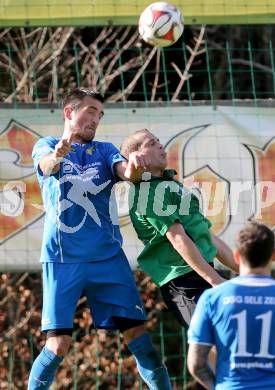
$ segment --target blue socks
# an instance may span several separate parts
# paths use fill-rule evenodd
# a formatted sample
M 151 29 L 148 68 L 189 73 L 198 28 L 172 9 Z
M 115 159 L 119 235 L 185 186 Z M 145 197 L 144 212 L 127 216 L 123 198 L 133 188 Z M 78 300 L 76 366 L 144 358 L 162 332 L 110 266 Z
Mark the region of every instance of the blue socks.
M 53 381 L 57 369 L 63 358 L 58 356 L 53 352 L 51 351 L 45 346 L 35 360 L 32 367 L 29 378 L 28 386 L 28 390 L 34 390 L 38 389 L 41 390 L 45 390 L 49 388 Z
M 167 369 L 162 362 L 155 349 L 150 338 L 149 334 L 147 332 L 139 337 L 132 340 L 127 346 L 135 357 L 137 365 L 138 370 L 142 378 L 149 388 L 151 390 L 172 390 L 172 386 L 168 374 Z
M 137 363 L 137 367 L 141 377 L 148 386 L 150 390 L 172 390 L 172 386 L 165 366 L 158 355 L 151 341 L 149 334 L 147 332 L 139 337 L 132 340 L 128 345 L 128 347 L 135 357 Z M 34 362 L 30 374 L 28 386 L 28 390 L 48 390 L 53 381 L 56 371 L 63 358 L 56 355 L 45 346 Z

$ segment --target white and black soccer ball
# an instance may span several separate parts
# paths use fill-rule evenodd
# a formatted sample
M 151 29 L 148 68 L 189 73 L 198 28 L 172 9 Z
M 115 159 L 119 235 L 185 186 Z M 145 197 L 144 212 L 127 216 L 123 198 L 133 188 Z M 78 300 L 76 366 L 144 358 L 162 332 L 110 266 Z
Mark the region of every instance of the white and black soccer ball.
M 171 4 L 164 2 L 156 2 L 151 4 L 144 10 L 140 16 L 139 23 L 139 31 L 140 35 L 144 41 L 154 46 L 161 47 L 165 47 L 169 46 L 173 44 L 179 39 L 183 32 L 184 28 L 184 24 L 183 17 L 179 9 L 175 6 Z

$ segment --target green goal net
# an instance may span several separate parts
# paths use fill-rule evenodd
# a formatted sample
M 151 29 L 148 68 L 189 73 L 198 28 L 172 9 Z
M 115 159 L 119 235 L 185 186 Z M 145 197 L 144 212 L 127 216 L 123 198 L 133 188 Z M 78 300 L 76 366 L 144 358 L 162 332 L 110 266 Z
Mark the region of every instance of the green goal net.
M 275 86 L 274 75 L 274 25 L 254 25 L 220 26 L 212 25 L 207 27 L 203 26 L 186 27 L 182 38 L 170 48 L 158 49 L 145 44 L 140 38 L 136 27 L 131 26 L 87 28 L 67 27 L 61 28 L 3 28 L 0 33 L 0 73 L 1 77 L 0 94 L 1 102 L 15 105 L 21 102 L 34 104 L 38 107 L 44 103 L 55 103 L 59 100 L 60 94 L 70 86 L 90 85 L 105 94 L 108 102 L 140 101 L 145 103 L 186 101 L 191 105 L 198 100 L 205 100 L 212 103 L 216 100 L 228 100 L 233 102 L 237 100 L 250 99 L 256 106 L 259 99 L 273 99 Z

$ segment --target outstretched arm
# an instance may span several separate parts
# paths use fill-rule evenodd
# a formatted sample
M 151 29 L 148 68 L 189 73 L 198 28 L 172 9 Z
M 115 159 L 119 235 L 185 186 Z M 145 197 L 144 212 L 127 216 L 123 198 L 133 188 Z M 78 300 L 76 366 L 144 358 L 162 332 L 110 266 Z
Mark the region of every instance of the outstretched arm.
M 207 361 L 211 346 L 202 344 L 190 343 L 189 346 L 187 359 L 187 363 L 190 374 L 200 383 L 208 390 L 214 390 L 215 381 L 215 377 L 212 371 L 208 365 Z
M 54 152 L 50 153 L 43 157 L 41 159 L 39 162 L 39 166 L 44 175 L 50 175 L 58 172 L 60 168 L 60 163 L 65 156 L 69 153 L 71 147 L 71 143 L 70 139 L 66 140 L 67 139 L 62 139 L 56 144 Z
M 142 152 L 136 151 L 138 152 L 132 152 L 129 156 L 128 161 L 125 161 L 117 163 L 115 167 L 117 176 L 122 180 L 131 181 L 132 183 L 136 183 L 140 181 L 141 181 L 142 175 L 146 170 L 147 165 L 148 167 L 149 161 L 149 156 L 142 153 Z
M 213 286 L 217 285 L 225 281 L 215 270 L 212 266 L 208 264 L 201 254 L 196 246 L 186 233 L 182 225 L 178 222 L 174 222 L 172 226 L 167 230 L 166 236 L 174 248 L 182 257 L 186 263 L 204 279 Z
M 233 252 L 229 246 L 222 240 L 218 237 L 213 234 L 212 235 L 212 240 L 217 249 L 217 253 L 216 257 L 223 265 L 237 273 L 239 273 L 239 268 L 235 261 L 234 260 Z

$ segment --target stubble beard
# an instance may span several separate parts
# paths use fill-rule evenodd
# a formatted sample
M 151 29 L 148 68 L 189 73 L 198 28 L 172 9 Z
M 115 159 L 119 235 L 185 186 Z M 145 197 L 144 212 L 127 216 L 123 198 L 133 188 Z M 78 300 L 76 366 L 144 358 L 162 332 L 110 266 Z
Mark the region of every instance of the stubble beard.
M 74 136 L 77 141 L 77 143 L 84 144 L 90 143 L 94 139 L 95 135 L 95 133 L 94 133 L 90 135 L 86 134 L 88 135 L 82 133 L 79 128 L 78 129 L 74 129 L 72 130 L 72 134 L 74 134 Z

